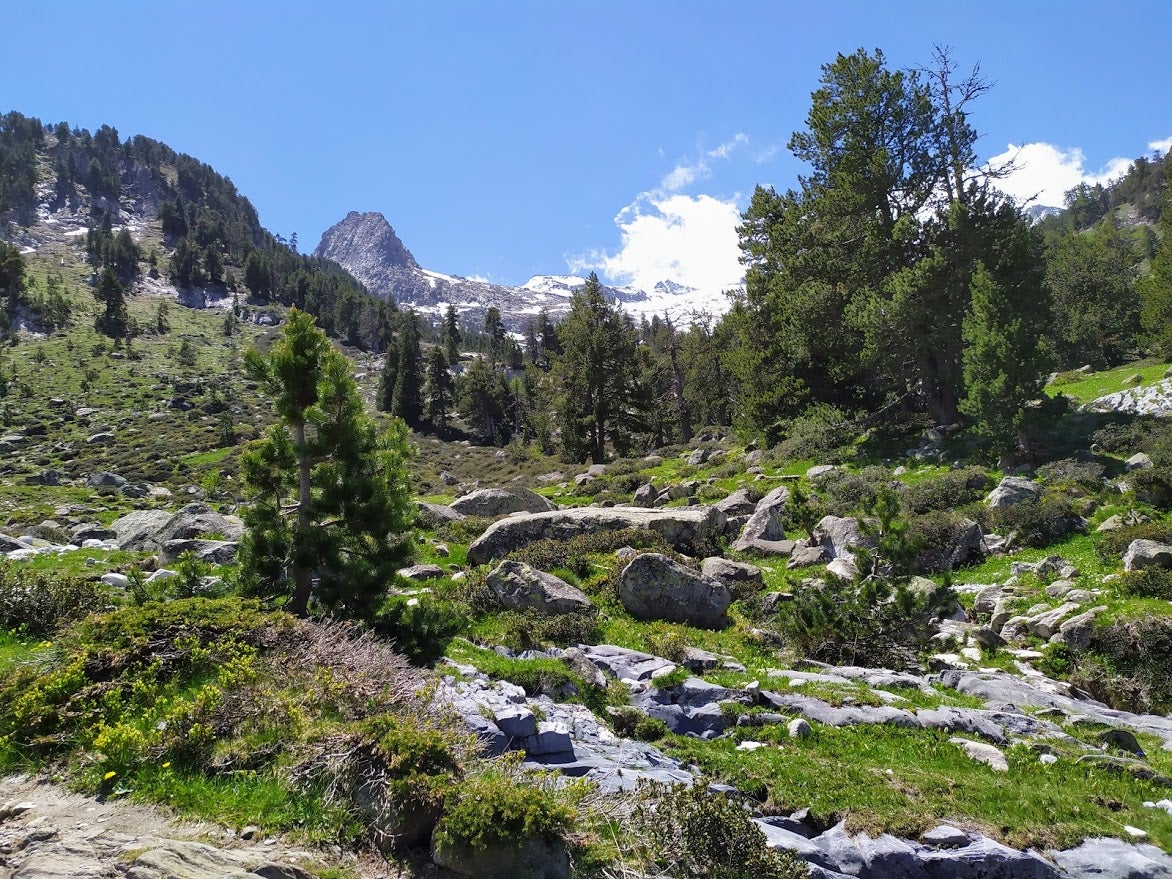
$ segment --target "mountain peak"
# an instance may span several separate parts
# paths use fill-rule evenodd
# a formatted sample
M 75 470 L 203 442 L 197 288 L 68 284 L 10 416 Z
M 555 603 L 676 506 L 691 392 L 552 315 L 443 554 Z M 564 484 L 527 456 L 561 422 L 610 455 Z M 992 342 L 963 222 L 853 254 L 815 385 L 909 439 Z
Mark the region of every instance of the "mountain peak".
M 350 268 L 351 273 L 369 289 L 379 285 L 386 268 L 418 269 L 415 258 L 398 237 L 393 228 L 382 213 L 350 211 L 347 216 L 324 233 L 313 255 L 330 259 Z

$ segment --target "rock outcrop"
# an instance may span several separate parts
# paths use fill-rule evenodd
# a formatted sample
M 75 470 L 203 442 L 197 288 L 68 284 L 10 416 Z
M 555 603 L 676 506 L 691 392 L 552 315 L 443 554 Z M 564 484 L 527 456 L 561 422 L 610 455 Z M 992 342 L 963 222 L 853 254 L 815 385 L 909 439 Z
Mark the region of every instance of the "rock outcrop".
M 640 508 L 615 506 L 610 508 L 586 507 L 541 513 L 515 515 L 495 522 L 468 548 L 468 561 L 473 565 L 488 563 L 534 541 L 545 539 L 565 540 L 581 534 L 630 528 L 646 528 L 659 534 L 672 547 L 683 552 L 692 552 L 720 534 L 725 524 L 725 515 L 714 508 L 700 506 L 649 510 Z
M 731 592 L 723 583 L 693 570 L 659 553 L 645 553 L 634 558 L 619 575 L 618 597 L 630 614 L 640 620 L 662 620 L 684 623 L 703 628 L 719 629 L 728 625 L 727 611 L 731 601 Z

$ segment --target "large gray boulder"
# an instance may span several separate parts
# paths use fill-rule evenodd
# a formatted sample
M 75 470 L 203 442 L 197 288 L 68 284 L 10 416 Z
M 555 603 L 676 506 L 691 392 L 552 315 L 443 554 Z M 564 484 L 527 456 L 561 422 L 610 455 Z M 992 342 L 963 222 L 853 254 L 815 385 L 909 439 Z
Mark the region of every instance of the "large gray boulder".
M 464 516 L 449 506 L 427 502 L 417 501 L 416 503 L 418 524 L 426 528 L 435 528 L 446 523 L 462 520 Z
M 1133 541 L 1124 552 L 1122 558 L 1125 571 L 1133 571 L 1148 567 L 1155 567 L 1172 568 L 1172 545 L 1142 539 Z
M 715 507 L 729 517 L 740 516 L 750 516 L 755 512 L 757 504 L 751 489 L 741 487 L 724 499 L 715 504 Z
M 137 510 L 120 517 L 111 524 L 111 529 L 115 532 L 117 541 L 123 550 L 138 551 L 158 550 L 159 544 L 152 538 L 171 518 L 172 514 L 162 510 Z
M 192 503 L 172 514 L 162 511 L 135 511 L 114 521 L 111 525 L 118 537 L 118 543 L 123 550 L 136 551 L 157 551 L 171 541 L 182 541 L 214 535 L 220 540 L 237 541 L 245 531 L 244 523 L 236 516 L 225 516 L 200 503 Z
M 185 552 L 190 552 L 201 562 L 212 565 L 225 565 L 232 564 L 237 560 L 238 546 L 237 541 L 225 541 L 194 539 L 167 540 L 162 546 L 159 558 L 164 565 L 176 562 Z
M 714 508 L 701 506 L 654 509 L 616 506 L 608 508 L 586 507 L 512 516 L 493 523 L 468 549 L 468 560 L 472 565 L 484 564 L 504 556 L 516 549 L 542 539 L 566 540 L 580 534 L 631 528 L 645 528 L 656 532 L 674 548 L 684 552 L 692 551 L 720 534 L 725 524 L 725 515 Z
M 462 515 L 490 518 L 516 513 L 538 513 L 556 510 L 557 506 L 546 498 L 527 489 L 517 488 L 508 490 L 497 488 L 487 488 L 473 491 L 455 500 L 451 505 L 451 509 Z
M 986 500 L 987 506 L 992 509 L 1005 507 L 1024 502 L 1034 501 L 1040 498 L 1042 493 L 1042 486 L 1028 479 L 1020 477 L 1008 476 L 1003 478 L 997 487 L 992 490 Z
M 704 575 L 720 582 L 731 588 L 747 584 L 759 586 L 763 585 L 763 573 L 761 569 L 754 565 L 732 561 L 718 556 L 713 556 L 703 560 L 701 570 Z
M 751 549 L 752 544 L 758 541 L 783 541 L 786 536 L 781 520 L 781 516 L 790 494 L 789 489 L 783 486 L 778 486 L 758 502 L 753 512 L 741 533 L 738 544 L 745 544 L 747 549 Z
M 592 602 L 582 591 L 551 574 L 537 570 L 522 562 L 508 560 L 503 562 L 487 576 L 487 584 L 503 607 L 513 610 L 531 610 L 543 615 L 557 615 L 585 611 L 593 608 Z
M 618 589 L 618 597 L 630 614 L 640 620 L 662 620 L 684 623 L 703 628 L 722 628 L 728 625 L 727 610 L 731 602 L 731 594 L 727 586 L 658 553 L 645 553 L 632 560 L 620 574 Z

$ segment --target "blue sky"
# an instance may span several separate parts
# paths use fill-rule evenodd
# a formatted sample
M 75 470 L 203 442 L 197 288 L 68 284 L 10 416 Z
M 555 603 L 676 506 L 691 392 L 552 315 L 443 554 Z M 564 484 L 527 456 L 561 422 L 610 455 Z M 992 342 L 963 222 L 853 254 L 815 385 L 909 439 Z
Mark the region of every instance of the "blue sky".
M 381 210 L 422 264 L 435 270 L 519 285 L 531 275 L 597 269 L 604 279 L 647 285 L 666 276 L 702 287 L 725 285 L 737 273 L 734 225 L 757 182 L 787 189 L 803 170 L 784 145 L 802 125 L 823 64 L 860 47 L 882 49 L 893 68 L 926 64 L 936 43 L 949 44 L 964 69 L 978 62 L 995 87 L 973 110 L 983 158 L 1025 146 L 1026 168 L 1010 184 L 1053 204 L 1077 181 L 1109 174 L 1172 138 L 1172 98 L 1167 65 L 1172 29 L 1172 4 L 1164 0 L 1105 2 L 897 2 L 797 2 L 602 0 L 377 2 L 42 0 L 7 4 L 5 54 L 0 60 L 0 108 L 90 128 L 111 123 L 123 136 L 144 133 L 211 164 L 253 201 L 265 226 L 312 249 L 323 231 L 351 210 Z

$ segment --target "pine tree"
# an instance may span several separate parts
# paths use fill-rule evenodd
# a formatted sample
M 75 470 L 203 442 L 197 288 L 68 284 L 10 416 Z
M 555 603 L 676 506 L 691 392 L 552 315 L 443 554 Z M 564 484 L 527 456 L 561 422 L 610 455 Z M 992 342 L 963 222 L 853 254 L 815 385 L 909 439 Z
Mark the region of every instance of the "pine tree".
M 401 326 L 398 342 L 398 352 L 396 376 L 390 410 L 392 414 L 402 419 L 413 428 L 421 424 L 423 412 L 423 366 L 420 345 L 420 333 L 417 320 L 413 311 L 407 311 L 401 319 Z
M 1148 347 L 1162 357 L 1172 359 L 1172 151 L 1168 152 L 1163 161 L 1166 182 L 1163 193 L 1160 220 L 1161 245 L 1151 262 L 1149 273 L 1138 282 L 1142 302 L 1141 313 L 1141 323 Z
M 961 411 L 975 419 L 978 432 L 988 437 L 1000 451 L 1027 447 L 1026 422 L 1026 404 L 1040 396 L 1042 385 L 1041 375 L 1045 362 L 1037 330 L 1021 311 L 1019 297 L 1023 291 L 999 282 L 983 264 L 979 264 L 972 280 L 970 308 L 963 321 L 963 335 L 966 346 L 963 357 L 966 395 L 960 404 Z
M 459 330 L 457 314 L 454 305 L 448 304 L 445 315 L 443 335 L 449 365 L 456 365 L 459 361 L 459 345 L 462 340 L 462 336 Z
M 449 370 L 448 358 L 443 349 L 437 346 L 430 349 L 427 361 L 425 388 L 427 420 L 439 431 L 446 431 L 448 415 L 452 404 L 454 386 Z
M 128 320 L 124 289 L 113 268 L 107 266 L 102 272 L 94 294 L 95 298 L 104 305 L 104 311 L 99 316 L 96 322 L 96 328 L 101 332 L 112 337 L 120 337 L 125 334 Z
M 579 462 L 589 455 L 596 464 L 606 461 L 606 439 L 623 441 L 622 436 L 629 415 L 640 406 L 636 396 L 635 367 L 636 332 L 630 318 L 605 301 L 597 275 L 591 273 L 584 288 L 574 293 L 570 312 L 558 329 L 563 351 L 556 365 L 561 386 L 559 420 L 562 432 L 564 453 L 569 460 Z
M 240 458 L 244 482 L 254 501 L 242 514 L 249 529 L 241 542 L 241 578 L 248 592 L 273 598 L 287 597 L 286 609 L 301 616 L 307 613 L 311 596 L 327 608 L 360 618 L 369 616 L 395 569 L 411 556 L 412 505 L 406 461 L 409 455 L 405 425 L 396 419 L 382 435 L 366 414 L 347 359 L 332 347 L 309 314 L 294 309 L 267 357 L 251 349 L 246 355 L 246 369 L 270 391 L 280 422 L 270 430 L 268 436 L 251 444 Z

